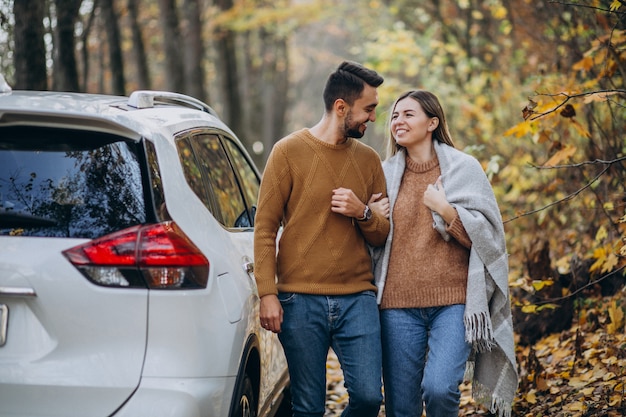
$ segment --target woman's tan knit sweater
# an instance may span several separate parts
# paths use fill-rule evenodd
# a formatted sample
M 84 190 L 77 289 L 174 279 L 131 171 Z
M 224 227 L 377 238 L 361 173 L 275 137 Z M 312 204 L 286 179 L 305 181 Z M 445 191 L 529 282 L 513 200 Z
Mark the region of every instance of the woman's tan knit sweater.
M 405 170 L 397 199 L 393 208 L 394 231 L 387 278 L 381 304 L 381 309 L 396 308 L 421 308 L 465 303 L 468 271 L 470 240 L 458 216 L 448 226 L 448 232 L 453 238 L 447 243 L 433 227 L 431 211 L 423 202 L 423 196 L 428 184 L 434 184 L 440 175 L 439 161 L 435 158 L 423 164 L 414 163 L 407 155 Z

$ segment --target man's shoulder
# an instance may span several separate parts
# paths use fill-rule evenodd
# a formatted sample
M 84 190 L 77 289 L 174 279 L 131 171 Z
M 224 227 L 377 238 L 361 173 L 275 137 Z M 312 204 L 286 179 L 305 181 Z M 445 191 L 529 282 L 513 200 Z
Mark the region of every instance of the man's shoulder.
M 308 130 L 305 128 L 299 130 L 291 132 L 274 143 L 273 149 L 286 149 L 294 147 L 298 147 L 302 145 L 308 134 Z
M 306 137 L 310 134 L 307 128 L 301 128 L 301 129 L 293 131 L 277 141 L 276 143 L 292 142 L 295 141 L 299 140 Z
M 380 161 L 381 159 L 380 155 L 379 154 L 373 147 L 367 144 L 355 139 L 353 139 L 354 145 L 352 145 L 356 147 L 357 152 L 362 154 L 367 157 L 371 158 L 375 158 Z

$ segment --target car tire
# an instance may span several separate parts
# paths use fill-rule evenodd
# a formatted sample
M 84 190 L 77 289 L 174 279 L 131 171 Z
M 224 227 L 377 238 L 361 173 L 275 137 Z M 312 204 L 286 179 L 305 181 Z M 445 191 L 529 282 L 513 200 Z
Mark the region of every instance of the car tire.
M 230 417 L 257 417 L 257 412 L 258 406 L 251 379 L 247 374 L 245 374 L 236 397 L 237 401 L 234 405 L 234 409 Z

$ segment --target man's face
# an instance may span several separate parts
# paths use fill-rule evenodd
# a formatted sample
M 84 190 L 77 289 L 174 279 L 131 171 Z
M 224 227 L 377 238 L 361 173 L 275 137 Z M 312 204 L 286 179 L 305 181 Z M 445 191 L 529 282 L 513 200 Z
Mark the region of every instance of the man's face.
M 366 123 L 369 121 L 374 122 L 376 118 L 375 109 L 378 103 L 377 89 L 366 84 L 362 94 L 349 108 L 344 121 L 344 129 L 346 137 L 358 138 L 362 138 L 366 130 Z

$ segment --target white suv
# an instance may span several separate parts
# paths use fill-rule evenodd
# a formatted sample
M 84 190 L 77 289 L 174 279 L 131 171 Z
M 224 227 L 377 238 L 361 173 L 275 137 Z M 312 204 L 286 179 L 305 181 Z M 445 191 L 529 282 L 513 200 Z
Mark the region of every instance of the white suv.
M 290 414 L 288 393 L 289 381 L 284 353 L 275 335 L 259 327 L 258 296 L 253 274 L 253 226 L 260 175 L 237 138 L 208 105 L 185 95 L 141 90 L 126 97 L 50 92 L 12 91 L 0 76 L 0 416 L 230 417 Z

